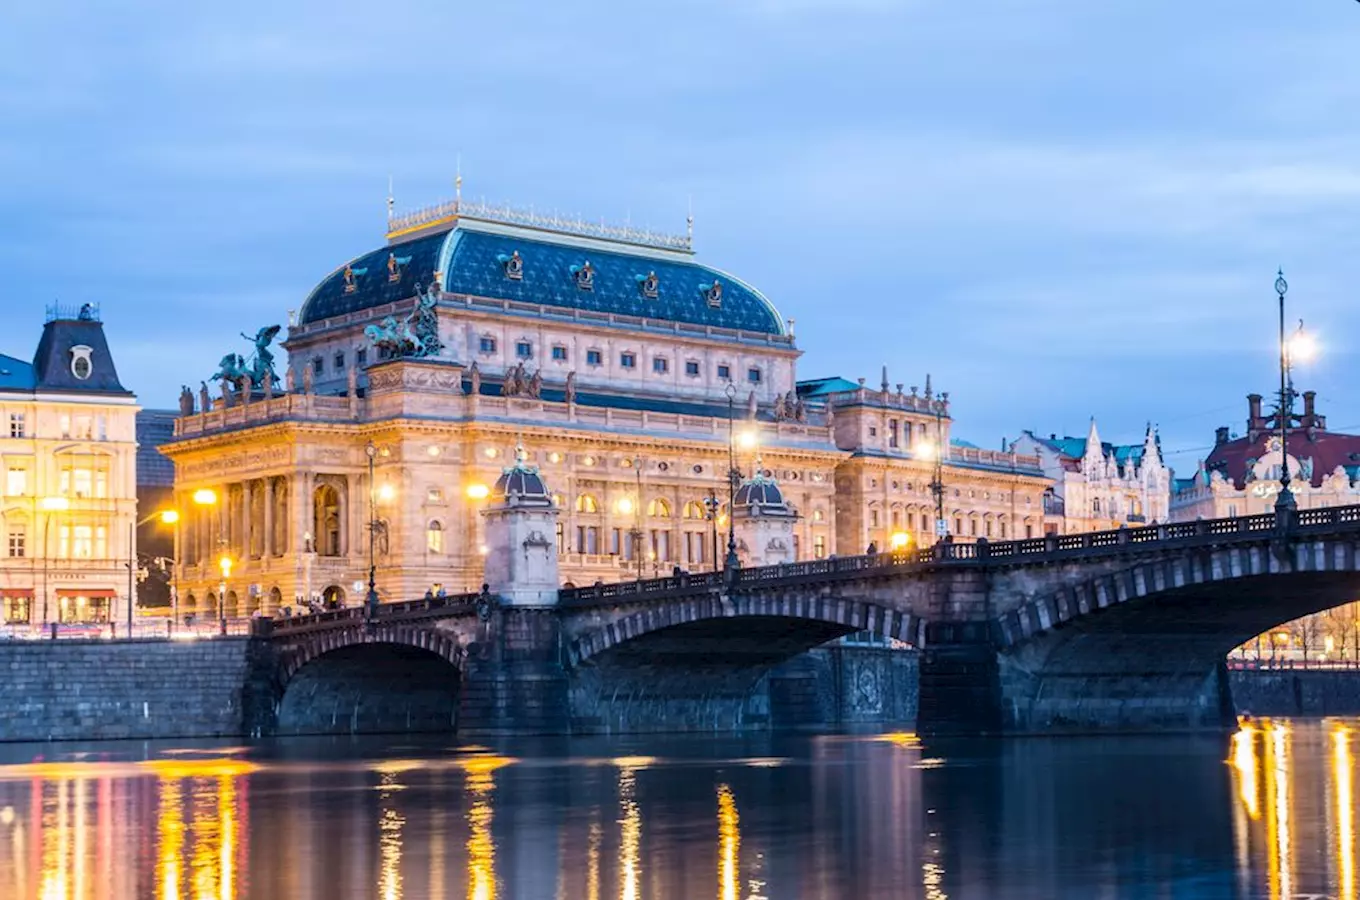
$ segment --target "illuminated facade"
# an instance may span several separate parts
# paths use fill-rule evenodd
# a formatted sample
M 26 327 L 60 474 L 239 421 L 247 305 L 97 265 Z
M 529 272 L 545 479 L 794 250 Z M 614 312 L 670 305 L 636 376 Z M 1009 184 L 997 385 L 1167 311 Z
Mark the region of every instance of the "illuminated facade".
M 1044 475 L 1053 481 L 1058 523 L 1057 531 L 1065 534 L 1099 531 L 1168 521 L 1171 472 L 1163 463 L 1158 435 L 1149 424 L 1141 444 L 1116 445 L 1102 441 L 1093 418 L 1085 439 L 1051 435 L 1043 439 L 1026 430 L 1013 444 L 1018 452 L 1038 456 Z
M 0 595 L 6 625 L 33 625 L 47 622 L 98 623 L 125 621 L 128 596 L 128 561 L 135 554 L 136 478 L 135 397 L 121 386 L 96 310 L 88 305 L 76 311 L 51 310 L 32 363 L 0 354 L 0 501 L 4 546 L 0 550 Z
M 754 287 L 695 260 L 689 238 L 561 221 L 458 201 L 389 221 L 388 245 L 349 261 L 322 281 L 289 322 L 285 376 L 241 380 L 218 396 L 186 388 L 174 440 L 163 449 L 176 465 L 175 507 L 186 513 L 179 527 L 181 609 L 237 615 L 318 599 L 355 602 L 366 592 L 370 547 L 382 600 L 479 589 L 488 547 L 486 509 L 490 489 L 522 442 L 526 464 L 540 471 L 558 509 L 552 537 L 563 582 L 576 585 L 714 568 L 726 552 L 730 469 L 750 477 L 758 459 L 762 478 L 776 484 L 789 513 L 761 523 L 761 546 L 739 548 L 750 559 L 806 559 L 861 552 L 871 540 L 886 549 L 900 530 L 919 544 L 931 530 L 925 490 L 934 462 L 923 458 L 917 428 L 937 428 L 925 398 L 866 391 L 842 380 L 798 383 L 793 328 Z M 944 419 L 949 513 L 964 538 L 1036 533 L 1043 482 L 1036 460 L 950 443 Z M 887 441 L 893 427 L 904 429 L 896 446 Z

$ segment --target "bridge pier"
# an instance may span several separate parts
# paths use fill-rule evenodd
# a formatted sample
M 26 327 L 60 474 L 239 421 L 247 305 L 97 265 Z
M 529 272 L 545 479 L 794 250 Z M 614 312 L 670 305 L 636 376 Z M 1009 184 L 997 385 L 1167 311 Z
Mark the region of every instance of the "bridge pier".
M 990 635 L 990 623 L 983 621 L 933 624 L 927 626 L 927 643 L 920 656 L 918 733 L 934 736 L 950 736 L 996 734 L 1003 730 L 999 656 Z
M 458 729 L 461 735 L 556 734 L 569 733 L 568 679 L 560 658 L 560 618 L 554 608 L 500 607 L 492 609 L 479 631 L 477 640 L 468 647 L 461 688 Z

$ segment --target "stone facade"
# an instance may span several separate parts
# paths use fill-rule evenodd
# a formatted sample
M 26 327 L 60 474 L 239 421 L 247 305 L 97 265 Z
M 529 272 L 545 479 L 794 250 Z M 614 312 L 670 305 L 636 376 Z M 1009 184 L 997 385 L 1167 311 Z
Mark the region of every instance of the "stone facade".
M 76 623 L 125 622 L 130 600 L 129 561 L 136 558 L 134 527 L 137 517 L 136 456 L 136 397 L 122 388 L 96 310 L 88 305 L 77 311 L 51 310 L 32 362 L 0 355 L 0 567 L 0 616 L 5 624 L 18 627 L 49 622 Z
M 1171 472 L 1164 464 L 1157 435 L 1149 424 L 1141 444 L 1118 445 L 1102 442 L 1093 417 L 1085 439 L 1052 436 L 1041 438 L 1026 430 L 1011 446 L 1017 452 L 1038 457 L 1045 476 L 1052 480 L 1054 495 L 1061 513 L 1054 518 L 1054 533 L 1067 534 L 1108 530 L 1125 525 L 1134 526 L 1168 521 Z

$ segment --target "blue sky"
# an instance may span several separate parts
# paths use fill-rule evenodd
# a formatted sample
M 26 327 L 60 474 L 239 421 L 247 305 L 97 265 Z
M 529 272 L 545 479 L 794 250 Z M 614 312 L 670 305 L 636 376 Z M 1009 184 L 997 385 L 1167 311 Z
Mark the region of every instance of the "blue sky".
M 0 351 L 30 355 L 47 302 L 100 302 L 123 378 L 149 406 L 172 406 L 180 382 L 198 382 L 257 325 L 280 321 L 333 266 L 381 243 L 387 176 L 394 176 L 399 209 L 448 196 L 460 155 L 466 195 L 679 231 L 692 198 L 700 258 L 757 284 L 798 327 L 803 378 L 836 374 L 920 385 L 927 370 L 953 397 L 959 435 L 989 447 L 1022 428 L 1082 433 L 1094 413 L 1107 439 L 1138 440 L 1146 420 L 1158 423 L 1178 469 L 1191 469 L 1219 424 L 1241 425 L 1247 392 L 1273 385 L 1274 268 L 1285 265 L 1292 312 L 1318 331 L 1325 355 L 1298 379 L 1318 391 L 1332 427 L 1360 427 L 1360 394 L 1346 384 L 1356 365 L 1360 280 L 1360 5 L 1350 0 L 680 0 L 667 3 L 256 2 L 80 4 L 51 0 L 7 4 L 0 16 L 0 258 Z

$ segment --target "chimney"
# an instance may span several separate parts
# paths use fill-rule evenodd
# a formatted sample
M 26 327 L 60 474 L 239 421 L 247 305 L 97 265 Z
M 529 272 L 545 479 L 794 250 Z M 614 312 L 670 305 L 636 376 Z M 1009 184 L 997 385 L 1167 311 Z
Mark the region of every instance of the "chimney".
M 1257 430 L 1264 427 L 1262 420 L 1262 395 L 1253 393 L 1247 396 L 1249 413 L 1247 426 L 1249 431 Z
M 1305 427 L 1312 427 L 1315 416 L 1315 407 L 1316 391 L 1309 390 L 1302 393 L 1304 405 L 1303 415 Z
M 1230 430 L 1228 426 L 1221 426 L 1216 429 L 1215 438 L 1215 446 L 1228 443 Z

